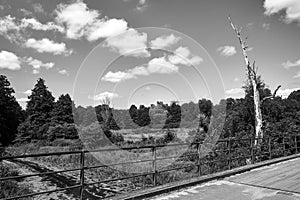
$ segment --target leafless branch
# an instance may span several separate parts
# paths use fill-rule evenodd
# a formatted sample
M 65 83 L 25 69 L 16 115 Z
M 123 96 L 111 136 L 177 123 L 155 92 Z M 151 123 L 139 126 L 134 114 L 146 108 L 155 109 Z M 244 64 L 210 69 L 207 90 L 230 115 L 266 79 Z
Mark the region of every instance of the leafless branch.
M 268 99 L 274 99 L 278 90 L 280 89 L 281 85 L 279 85 L 273 93 L 273 95 L 265 97 L 261 100 L 261 103 Z

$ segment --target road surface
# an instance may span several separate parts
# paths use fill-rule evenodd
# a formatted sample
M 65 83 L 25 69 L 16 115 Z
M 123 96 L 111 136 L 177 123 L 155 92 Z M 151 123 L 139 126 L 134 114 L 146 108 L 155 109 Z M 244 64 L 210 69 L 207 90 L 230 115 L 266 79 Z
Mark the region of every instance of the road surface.
M 206 183 L 182 190 L 153 198 L 153 200 L 194 200 L 258 200 L 300 200 L 300 158 L 296 159 L 256 169 L 248 172 L 233 176 L 224 179 Z

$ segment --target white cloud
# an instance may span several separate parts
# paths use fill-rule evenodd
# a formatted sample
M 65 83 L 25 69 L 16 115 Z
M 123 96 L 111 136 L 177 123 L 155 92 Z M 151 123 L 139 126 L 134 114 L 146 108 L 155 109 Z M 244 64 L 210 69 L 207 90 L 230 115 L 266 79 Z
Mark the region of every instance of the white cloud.
M 265 0 L 264 2 L 265 14 L 269 16 L 273 14 L 279 13 L 281 11 L 285 11 L 285 20 L 288 24 L 289 23 L 294 21 L 300 23 L 300 1 L 298 0 Z
M 110 100 L 114 98 L 118 98 L 120 96 L 116 93 L 113 93 L 109 92 L 105 91 L 107 92 L 100 93 L 96 95 L 92 96 L 89 95 L 88 98 L 93 100 L 96 101 L 102 101 L 107 99 L 105 98 L 109 98 Z
M 45 52 L 49 53 L 53 53 L 55 55 L 63 54 L 68 55 L 72 53 L 72 51 L 66 49 L 66 44 L 64 43 L 56 43 L 53 41 L 46 38 L 40 39 L 42 40 L 37 40 L 33 38 L 29 38 L 26 42 L 25 45 L 26 47 L 35 49 L 36 50 L 41 53 Z
M 30 94 L 31 96 L 32 90 L 29 89 L 24 92 L 23 93 L 29 96 Z
M 300 78 L 300 71 L 298 71 L 295 76 L 292 77 L 294 78 Z
M 89 9 L 85 3 L 81 1 L 76 2 L 71 4 L 60 4 L 56 10 L 57 17 L 56 18 L 56 22 L 61 25 L 66 27 L 66 37 L 72 39 L 79 39 L 82 37 L 86 37 L 90 41 L 94 41 L 103 38 L 111 37 L 120 34 L 128 29 L 126 20 L 120 19 L 109 19 L 106 17 L 100 18 L 100 13 L 96 10 Z
M 246 50 L 247 52 L 248 50 L 248 52 L 253 50 L 255 48 L 251 47 L 247 47 Z
M 26 42 L 26 38 L 28 38 L 30 34 L 31 33 L 27 30 L 30 29 L 35 30 L 50 31 L 48 30 L 58 31 L 62 33 L 64 32 L 64 28 L 63 27 L 58 25 L 53 22 L 49 22 L 45 24 L 43 24 L 34 18 L 24 18 L 20 20 L 10 16 L 11 15 L 8 15 L 4 17 L 0 17 L 0 34 L 11 42 L 22 45 Z
M 64 28 L 63 27 L 58 25 L 53 22 L 48 22 L 47 24 L 43 24 L 34 18 L 24 18 L 22 19 L 21 20 L 20 27 L 25 28 L 30 28 L 34 30 L 40 30 L 44 31 L 53 30 L 61 32 L 64 32 Z
M 171 35 L 165 35 L 158 37 L 151 41 L 150 42 L 150 47 L 154 49 L 163 49 L 167 47 L 177 43 L 177 42 L 182 38 L 174 36 L 174 34 L 169 34 Z
M 14 53 L 2 50 L 0 53 L 0 67 L 1 69 L 18 70 L 21 68 L 21 62 L 19 58 Z
M 160 57 L 158 58 L 154 58 L 148 62 L 149 63 L 145 66 L 137 66 L 124 72 L 120 71 L 114 72 L 109 71 L 102 79 L 104 81 L 115 83 L 135 78 L 137 78 L 137 76 L 146 76 L 152 74 L 167 74 L 174 73 L 178 72 L 179 68 L 179 67 L 171 63 L 166 60 L 166 57 Z
M 16 18 L 15 17 L 11 17 L 9 14 L 8 16 L 2 17 L 0 19 L 0 31 L 2 32 L 6 32 L 10 30 L 19 30 L 20 28 L 15 22 Z
M 201 57 L 197 56 L 195 56 L 191 55 L 190 51 L 187 47 L 183 47 L 181 46 L 175 50 L 174 55 L 170 55 L 168 58 L 171 63 L 176 65 L 179 64 L 190 66 L 194 66 L 199 64 L 199 63 L 203 62 L 203 59 Z
M 269 30 L 270 28 L 270 24 L 268 23 L 264 23 L 263 22 L 262 27 L 264 30 Z
M 15 22 L 16 18 L 9 15 L 8 16 L 2 17 L 0 19 L 0 35 L 12 42 L 19 44 L 24 40 L 23 34 L 21 34 L 21 27 Z
M 134 68 L 129 70 L 129 73 L 133 75 L 134 76 L 146 76 L 150 74 L 149 70 L 144 66 L 138 66 Z
M 222 56 L 228 57 L 233 55 L 237 53 L 235 47 L 233 46 L 224 46 L 220 47 L 216 50 L 221 53 L 219 54 Z
M 136 6 L 136 10 L 137 10 L 141 12 L 142 12 L 148 7 L 147 0 L 139 0 L 138 4 Z
M 232 89 L 227 90 L 226 89 L 225 94 L 228 99 L 228 97 L 239 98 L 243 98 L 245 94 L 244 90 L 241 88 L 234 88 Z
M 33 3 L 33 8 L 36 13 L 44 13 L 45 12 L 41 4 L 39 3 L 35 3 L 34 5 Z
M 109 71 L 103 78 L 102 76 L 102 80 L 105 81 L 116 83 L 121 81 L 133 78 L 135 77 L 128 72 L 123 72 L 119 71 L 117 72 L 113 72 Z
M 28 98 L 24 98 L 26 97 L 22 98 L 17 98 L 16 100 L 19 102 L 25 102 L 29 101 Z
M 35 74 L 39 74 L 41 72 L 39 70 L 35 69 L 33 69 L 32 73 Z
M 70 4 L 59 4 L 57 9 L 55 11 L 57 15 L 56 20 L 58 23 L 66 26 L 66 36 L 69 38 L 74 39 L 78 39 L 84 35 L 85 33 L 86 26 L 91 25 L 96 19 L 99 15 L 100 15 L 98 11 L 94 10 L 89 10 L 87 6 L 84 2 L 78 1 L 77 2 Z
M 17 70 L 21 69 L 21 64 L 27 63 L 25 64 L 32 66 L 33 70 L 33 74 L 37 74 L 39 73 L 41 68 L 49 69 L 53 68 L 55 64 L 53 62 L 49 62 L 45 63 L 37 59 L 35 59 L 31 57 L 27 57 L 19 58 L 18 56 L 11 52 L 5 51 L 4 50 L 0 52 L 0 68 L 13 70 Z
M 106 39 L 104 46 L 109 48 L 114 51 L 126 56 L 146 57 L 150 55 L 148 51 L 146 50 L 147 46 L 147 33 L 140 33 L 136 30 L 128 27 L 128 23 L 123 19 L 109 18 L 105 16 L 101 17 L 99 11 L 88 8 L 87 4 L 80 0 L 75 2 L 70 4 L 60 4 L 55 11 L 56 15 L 55 20 L 59 26 L 65 26 L 65 31 L 66 37 L 72 39 L 77 39 L 86 38 L 89 42 L 95 41 L 99 39 Z M 146 0 L 141 0 L 140 3 L 142 4 L 146 4 Z
M 87 29 L 86 34 L 88 36 L 86 36 L 89 41 L 94 41 L 100 39 L 98 38 L 103 38 L 112 37 L 124 32 L 127 30 L 127 23 L 125 20 L 121 19 L 111 19 L 107 20 L 98 20 L 96 21 Z
M 32 12 L 27 10 L 23 8 L 19 9 L 20 13 L 21 12 L 26 16 L 32 15 L 33 13 Z
M 63 70 L 59 70 L 58 73 L 64 75 L 69 75 L 68 71 L 65 69 L 61 69 Z
M 147 51 L 147 34 L 145 33 L 140 33 L 136 30 L 134 29 L 130 29 L 125 32 L 115 37 L 109 38 L 106 40 L 104 46 L 107 47 L 111 48 L 112 50 L 117 52 L 121 54 L 122 55 L 129 56 L 143 57 L 147 57 L 151 54 Z
M 282 97 L 283 98 L 287 98 L 291 92 L 292 93 L 294 91 L 300 90 L 300 88 L 294 88 L 290 89 L 280 89 L 277 91 L 277 95 Z
M 167 61 L 165 57 L 161 57 L 157 58 L 153 58 L 150 62 L 149 60 L 148 66 L 148 69 L 149 73 L 150 73 L 169 74 L 170 73 L 178 72 L 179 67 Z
M 43 63 L 42 61 L 35 59 L 31 57 L 27 57 L 29 58 L 25 58 L 25 62 L 29 65 L 33 67 L 33 74 L 37 74 L 39 73 L 41 68 L 49 69 L 53 68 L 55 64 L 53 62 Z
M 188 66 L 195 65 L 196 65 L 202 62 L 203 60 L 201 57 L 192 55 L 187 47 L 180 47 L 175 50 L 174 55 L 165 55 L 161 57 L 151 59 L 146 65 L 141 66 L 137 66 L 134 68 L 124 71 L 120 71 L 114 72 L 110 71 L 102 77 L 102 80 L 114 83 L 130 79 L 137 78 L 137 76 L 147 76 L 151 74 L 169 74 L 178 72 L 179 68 L 177 65 L 180 64 Z
M 295 62 L 287 61 L 283 63 L 282 62 L 282 66 L 286 69 L 288 69 L 294 67 L 300 67 L 300 59 L 296 61 Z

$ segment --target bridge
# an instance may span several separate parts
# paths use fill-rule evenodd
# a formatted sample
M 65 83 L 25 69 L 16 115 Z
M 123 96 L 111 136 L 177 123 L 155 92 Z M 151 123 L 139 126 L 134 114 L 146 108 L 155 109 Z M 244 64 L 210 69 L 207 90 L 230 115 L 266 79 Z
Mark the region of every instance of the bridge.
M 191 200 L 200 200 L 198 199 L 213 200 L 219 199 L 226 200 L 231 200 L 235 199 L 242 200 L 254 200 L 258 199 L 263 200 L 293 200 L 300 199 L 300 158 L 295 158 L 290 160 L 277 163 L 262 167 L 243 173 L 227 177 L 221 180 L 217 180 L 201 184 L 178 191 L 152 198 L 154 200 L 166 200 L 170 199 Z
M 18 196 L 12 196 L 1 199 L 5 200 L 36 197 L 47 199 L 45 195 L 58 193 L 64 191 L 74 199 L 155 199 L 159 200 L 164 199 L 231 199 L 300 199 L 300 156 L 299 151 L 300 135 L 282 135 L 275 138 L 268 137 L 263 139 L 253 138 L 231 138 L 219 139 L 216 143 L 214 148 L 209 154 L 202 156 L 203 147 L 210 145 L 208 141 L 200 141 L 192 143 L 179 143 L 125 147 L 121 148 L 117 147 L 89 150 L 71 151 L 16 155 L 8 153 L 0 158 L 2 163 L 24 166 L 34 169 L 31 173 L 8 177 L 0 177 L 0 182 L 16 179 L 25 179 L 31 177 L 47 177 L 59 186 L 55 189 L 38 191 Z M 103 152 L 116 152 L 121 150 L 146 152 L 144 159 L 130 160 L 126 162 L 120 162 L 105 164 L 100 163 L 96 164 L 89 160 L 92 153 Z M 132 164 L 144 163 L 143 167 L 148 167 L 146 171 L 139 173 L 123 173 L 123 176 L 101 178 L 97 180 L 89 178 L 89 170 L 94 169 L 105 171 L 107 167 L 132 165 Z M 41 166 L 31 158 L 51 157 L 51 156 L 62 160 L 71 155 L 78 165 L 71 169 L 54 169 Z M 169 148 L 188 148 L 187 152 L 179 157 L 165 156 L 159 153 L 159 149 L 167 146 Z M 126 185 L 124 181 L 135 183 L 136 188 L 120 190 L 113 189 L 112 185 Z M 176 165 L 160 168 L 163 161 L 169 162 L 171 159 Z M 166 175 L 171 175 L 180 172 L 176 180 L 166 180 Z M 259 146 L 255 146 L 255 140 L 262 140 Z M 69 172 L 75 172 L 71 178 Z

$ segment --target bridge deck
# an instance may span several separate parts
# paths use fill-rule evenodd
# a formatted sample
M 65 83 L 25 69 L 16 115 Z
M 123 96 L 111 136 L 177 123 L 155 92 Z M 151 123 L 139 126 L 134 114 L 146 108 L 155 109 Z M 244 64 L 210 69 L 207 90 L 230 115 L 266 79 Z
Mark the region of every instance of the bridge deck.
M 201 200 L 199 199 L 208 200 L 232 200 L 236 199 L 243 200 L 254 200 L 258 199 L 263 200 L 300 200 L 300 158 L 295 159 L 268 166 L 259 168 L 245 173 L 229 177 L 223 180 L 215 181 L 200 185 L 154 198 L 157 200 L 178 199 L 183 200 Z

